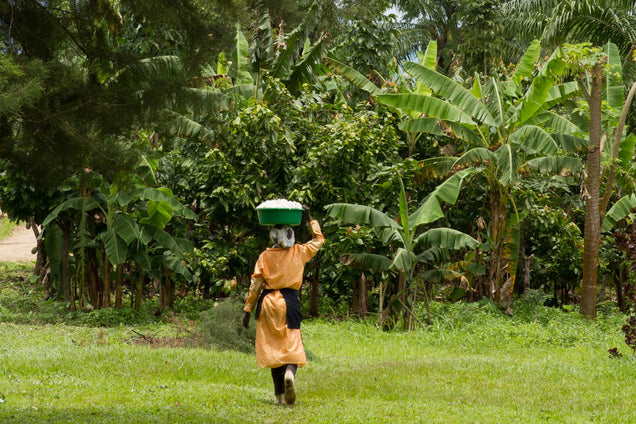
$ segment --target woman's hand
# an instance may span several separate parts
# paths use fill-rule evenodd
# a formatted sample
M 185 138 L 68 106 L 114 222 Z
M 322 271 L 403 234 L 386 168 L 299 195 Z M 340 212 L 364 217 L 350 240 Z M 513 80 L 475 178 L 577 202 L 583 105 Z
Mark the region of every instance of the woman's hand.
M 251 316 L 250 312 L 245 312 L 243 319 L 243 326 L 245 329 L 249 329 L 249 325 L 250 317 Z
M 309 221 L 313 220 L 313 218 L 310 211 L 309 207 L 306 205 L 302 205 L 303 210 L 307 213 L 307 217 Z

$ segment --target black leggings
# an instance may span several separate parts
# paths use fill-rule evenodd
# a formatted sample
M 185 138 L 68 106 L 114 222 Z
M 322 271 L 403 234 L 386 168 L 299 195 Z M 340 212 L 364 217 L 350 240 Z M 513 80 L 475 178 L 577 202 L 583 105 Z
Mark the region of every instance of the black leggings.
M 273 380 L 275 388 L 275 394 L 277 395 L 285 393 L 284 382 L 284 375 L 287 370 L 291 370 L 295 376 L 297 369 L 297 365 L 293 364 L 283 365 L 283 366 L 271 369 L 271 373 Z

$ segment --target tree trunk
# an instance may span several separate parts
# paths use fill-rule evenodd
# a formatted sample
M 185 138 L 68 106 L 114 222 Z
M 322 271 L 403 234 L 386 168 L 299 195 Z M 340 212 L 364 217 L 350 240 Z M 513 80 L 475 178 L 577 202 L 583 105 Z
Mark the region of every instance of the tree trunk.
M 367 282 L 366 275 L 362 272 L 360 279 L 353 282 L 352 303 L 351 310 L 352 314 L 355 314 L 365 316 L 368 314 L 368 303 L 367 286 Z
M 115 308 L 117 309 L 121 309 L 122 305 L 122 282 L 123 274 L 122 269 L 123 265 L 119 264 L 116 268 L 116 278 L 115 293 L 116 291 Z
M 110 308 L 110 301 L 111 279 L 111 269 L 110 262 L 107 255 L 104 250 L 103 259 L 103 276 L 102 301 L 101 308 Z
M 140 268 L 139 270 L 139 274 L 136 280 L 135 299 L 134 307 L 135 311 L 139 312 L 141 307 L 141 306 L 143 291 L 144 271 Z
M 59 224 L 62 234 L 62 282 L 64 301 L 70 304 L 70 308 L 74 311 L 74 302 L 70 278 L 70 266 L 69 262 L 70 240 L 70 223 L 66 220 L 62 220 Z
M 489 271 L 489 276 L 490 290 L 489 297 L 492 301 L 499 302 L 503 300 L 506 296 L 501 293 L 505 280 L 505 271 L 506 265 L 504 255 L 504 243 L 507 227 L 507 194 L 502 191 L 500 187 L 491 188 L 490 201 L 490 211 L 491 215 L 490 228 L 490 234 L 493 245 L 491 253 L 491 261 Z
M 170 277 L 164 264 L 163 267 L 164 269 L 160 285 L 160 312 L 163 313 L 167 307 L 172 309 L 174 305 L 174 284 Z
M 359 300 L 360 310 L 360 315 L 364 316 L 368 315 L 369 311 L 368 296 L 368 288 L 366 275 L 363 273 L 360 279 L 360 296 Z
M 589 134 L 590 142 L 587 155 L 587 176 L 585 182 L 586 196 L 585 203 L 585 216 L 583 266 L 581 290 L 581 302 L 580 311 L 582 315 L 594 319 L 596 315 L 598 267 L 599 263 L 600 231 L 600 175 L 601 171 L 600 167 L 601 155 L 600 145 L 601 137 L 601 118 L 602 92 L 604 79 L 602 62 L 598 62 L 594 67 L 591 76 L 592 80 L 591 91 L 586 95 L 590 111 L 590 130 Z

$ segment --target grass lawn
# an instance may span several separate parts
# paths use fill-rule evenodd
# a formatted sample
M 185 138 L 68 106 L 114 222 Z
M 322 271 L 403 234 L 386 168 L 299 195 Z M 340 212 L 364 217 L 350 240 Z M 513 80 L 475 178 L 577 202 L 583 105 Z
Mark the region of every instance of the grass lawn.
M 618 317 L 601 318 L 597 323 L 586 322 L 574 314 L 555 313 L 554 317 L 518 322 L 471 305 L 453 306 L 451 313 L 438 304 L 437 316 L 446 317 L 429 330 L 383 333 L 367 323 L 348 321 L 338 322 L 306 321 L 303 325 L 305 343 L 313 358 L 308 366 L 298 371 L 297 382 L 298 403 L 288 408 L 274 405 L 269 371 L 256 368 L 254 356 L 239 352 L 180 347 L 157 348 L 131 343 L 137 334 L 170 335 L 181 331 L 176 324 L 166 323 L 132 327 L 99 328 L 59 325 L 0 324 L 0 423 L 112 423 L 195 423 L 242 422 L 361 423 L 412 422 L 435 423 L 636 423 L 636 361 L 623 341 Z M 617 345 L 625 357 L 610 359 L 606 349 Z
M 198 315 L 197 306 L 211 307 L 211 303 L 192 302 L 174 318 L 156 319 L 149 304 L 145 314 L 137 315 L 131 310 L 103 310 L 88 314 L 69 313 L 61 303 L 42 302 L 42 288 L 29 278 L 28 266 L 0 263 L 0 423 L 326 423 L 636 423 L 636 358 L 625 343 L 621 329 L 626 317 L 609 310 L 592 323 L 576 313 L 544 307 L 530 298 L 514 305 L 514 317 L 503 316 L 491 303 L 433 303 L 434 326 L 410 332 L 381 332 L 371 322 L 308 320 L 303 323 L 304 342 L 310 357 L 309 365 L 297 373 L 297 404 L 289 407 L 275 406 L 270 372 L 256 367 L 254 354 L 195 347 L 202 339 L 192 336 L 198 322 L 184 319 Z M 623 358 L 609 358 L 608 349 L 617 347 Z

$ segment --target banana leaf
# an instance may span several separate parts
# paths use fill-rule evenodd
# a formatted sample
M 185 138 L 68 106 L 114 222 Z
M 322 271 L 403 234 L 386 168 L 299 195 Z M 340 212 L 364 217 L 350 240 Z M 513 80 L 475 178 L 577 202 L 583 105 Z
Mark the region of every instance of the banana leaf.
M 60 213 L 65 212 L 72 210 L 79 210 L 85 212 L 95 209 L 100 208 L 100 205 L 93 199 L 89 197 L 77 197 L 66 201 L 57 206 L 43 221 L 42 226 L 46 226 L 58 217 Z
M 488 125 L 494 125 L 495 121 L 486 107 L 470 91 L 466 89 L 460 84 L 440 73 L 419 64 L 412 62 L 405 62 L 404 69 L 439 95 L 443 97 L 456 106 L 464 113 Z
M 512 76 L 512 78 L 517 85 L 525 78 L 531 77 L 535 68 L 535 64 L 539 59 L 541 51 L 541 45 L 539 40 L 534 39 L 530 44 L 530 45 L 518 63 Z
M 235 44 L 233 54 L 233 61 L 236 68 L 237 77 L 236 78 L 235 84 L 239 85 L 242 84 L 253 84 L 254 81 L 249 71 L 248 62 L 248 42 L 241 30 L 240 24 L 236 24 L 236 29 Z
M 322 63 L 321 62 L 322 54 L 323 38 L 321 38 L 307 50 L 306 49 L 301 59 L 291 68 L 291 72 L 286 81 L 286 85 L 290 92 L 296 94 L 301 93 L 303 84 L 314 81 L 321 72 Z
M 386 256 L 367 253 L 361 253 L 359 254 L 351 253 L 340 256 L 340 262 L 346 265 L 364 269 L 370 269 L 379 272 L 387 271 L 392 264 L 392 260 Z
M 391 269 L 396 269 L 402 272 L 407 272 L 411 270 L 416 262 L 416 258 L 414 253 L 404 248 L 398 248 L 393 258 L 392 262 L 390 266 Z
M 633 162 L 634 149 L 636 142 L 636 137 L 632 132 L 628 136 L 621 141 L 618 158 L 620 163 L 625 171 L 629 168 Z
M 116 232 L 113 228 L 110 228 L 99 234 L 99 238 L 103 241 L 107 257 L 112 264 L 115 265 L 123 264 L 126 260 L 128 251 L 128 247 L 126 243 L 122 238 L 118 236 Z
M 400 94 L 384 94 L 376 96 L 376 100 L 380 103 L 407 111 L 420 113 L 431 117 L 435 117 L 445 121 L 457 122 L 473 126 L 477 125 L 470 115 L 466 113 L 461 109 L 450 103 L 434 97 L 408 93 L 402 93 Z
M 127 245 L 131 245 L 135 240 L 139 240 L 140 236 L 140 231 L 139 227 L 137 223 L 134 219 L 127 215 L 123 214 L 117 214 L 114 219 L 112 227 L 115 232 Z
M 328 56 L 323 58 L 323 60 L 329 68 L 359 88 L 373 95 L 378 94 L 381 92 L 379 88 L 358 71 Z
M 517 171 L 521 165 L 521 161 L 517 152 L 511 148 L 511 144 L 503 144 L 494 154 L 497 160 L 497 166 L 501 172 L 499 180 L 502 185 L 507 185 L 513 183 L 518 180 Z
M 576 174 L 580 171 L 582 165 L 582 161 L 579 157 L 565 156 L 553 156 L 549 157 L 543 157 L 532 159 L 525 163 L 532 168 L 543 172 L 552 173 L 559 173 L 566 170 Z
M 602 230 L 607 231 L 611 230 L 617 222 L 621 220 L 630 215 L 632 209 L 636 208 L 636 194 L 630 194 L 632 195 L 625 196 L 618 200 L 609 210 L 605 216 L 602 225 Z
M 529 153 L 540 153 L 546 155 L 552 155 L 556 153 L 558 149 L 558 146 L 552 137 L 546 131 L 539 127 L 531 125 L 527 125 L 520 128 L 512 134 L 511 133 L 510 139 L 518 144 Z
M 397 229 L 403 228 L 393 219 L 384 213 L 376 209 L 362 205 L 342 203 L 335 203 L 325 206 L 327 215 L 332 218 L 338 219 L 346 224 L 368 225 L 374 227 L 387 227 Z
M 424 200 L 421 206 L 412 214 L 408 218 L 410 228 L 414 231 L 420 225 L 431 223 L 445 216 L 444 215 L 440 205 L 440 201 L 453 205 L 457 201 L 463 180 L 469 175 L 475 172 L 475 168 L 466 168 L 454 174 L 434 189 Z
M 433 228 L 423 233 L 417 237 L 414 243 L 417 245 L 422 244 L 428 247 L 438 247 L 442 249 L 451 249 L 455 250 L 465 248 L 474 248 L 479 246 L 479 242 L 469 235 L 457 230 L 449 228 Z
M 578 134 L 583 135 L 586 133 L 582 129 L 572 122 L 561 115 L 551 111 L 545 111 L 526 121 L 526 124 L 531 125 L 537 125 L 550 130 L 555 133 L 561 133 L 567 135 L 576 135 Z
M 622 63 L 619 51 L 617 47 L 614 43 L 608 42 L 605 47 L 605 51 L 607 56 L 607 64 L 608 68 L 606 77 L 605 98 L 608 105 L 619 110 L 623 107 L 624 99 L 624 87 L 622 75 Z

